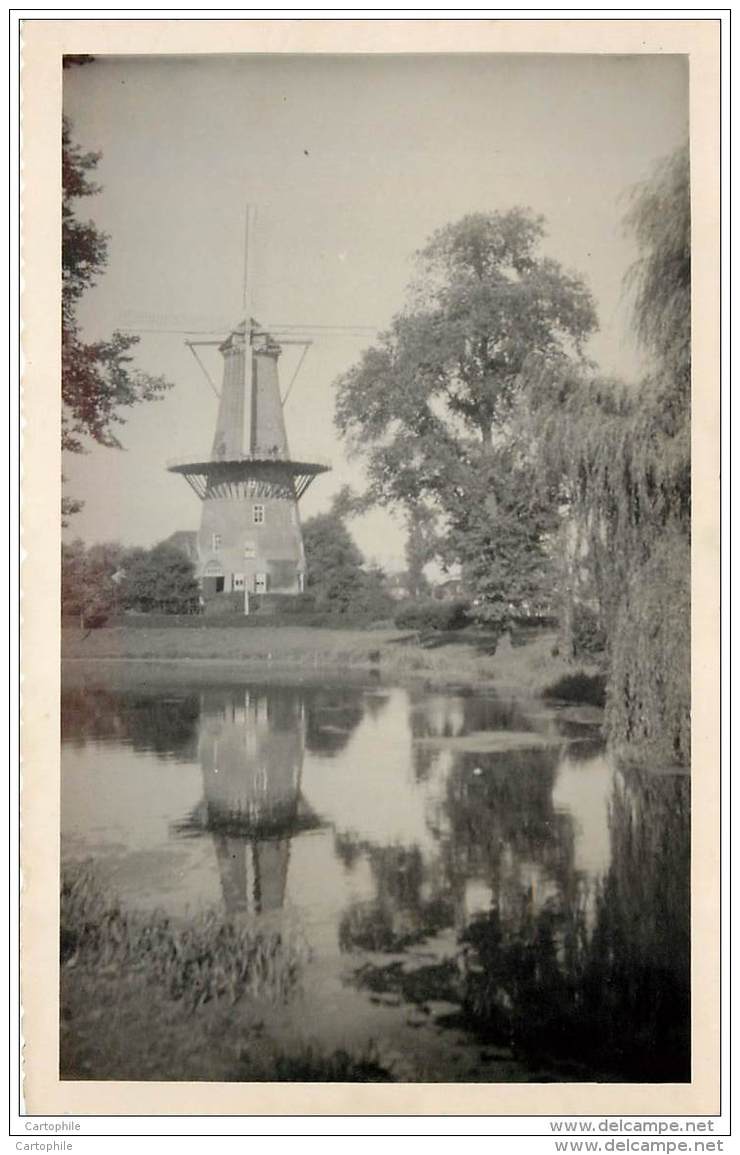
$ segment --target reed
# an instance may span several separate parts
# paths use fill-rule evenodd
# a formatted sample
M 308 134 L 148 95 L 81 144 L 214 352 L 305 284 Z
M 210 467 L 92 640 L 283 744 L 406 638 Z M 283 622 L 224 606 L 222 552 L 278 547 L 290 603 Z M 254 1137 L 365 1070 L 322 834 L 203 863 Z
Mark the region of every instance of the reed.
M 230 1005 L 247 995 L 276 1002 L 284 1002 L 297 986 L 308 951 L 300 937 L 275 930 L 258 929 L 248 923 L 228 919 L 215 910 L 203 910 L 184 923 L 176 923 L 164 913 L 141 914 L 123 909 L 119 901 L 102 888 L 89 865 L 63 870 L 60 915 L 60 942 L 61 964 L 64 971 L 85 970 L 99 975 L 128 977 L 138 975 L 162 989 L 170 999 L 180 1001 L 192 1012 L 205 1003 L 224 1001 Z

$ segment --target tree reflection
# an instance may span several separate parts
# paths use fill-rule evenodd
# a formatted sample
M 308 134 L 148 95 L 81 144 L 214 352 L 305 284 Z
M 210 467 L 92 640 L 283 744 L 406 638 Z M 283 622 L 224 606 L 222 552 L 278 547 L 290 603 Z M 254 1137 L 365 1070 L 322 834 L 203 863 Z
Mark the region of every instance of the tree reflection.
M 341 949 L 398 952 L 443 928 L 456 928 L 460 944 L 456 966 L 446 971 L 447 999 L 461 1002 L 468 1026 L 484 1037 L 513 1047 L 533 1064 L 555 1064 L 560 1078 L 622 1078 L 635 1081 L 690 1080 L 689 782 L 686 777 L 633 772 L 614 773 L 608 808 L 609 865 L 604 875 L 577 866 L 577 809 L 556 806 L 553 798 L 563 752 L 555 747 L 490 754 L 426 746 L 420 774 L 417 745 L 414 756 L 417 782 L 440 768 L 439 789 L 426 815 L 433 847 L 379 845 L 343 834 L 336 838 L 337 853 L 349 867 L 364 857 L 373 877 L 374 897 L 346 908 L 339 929 Z M 416 697 L 409 724 L 413 737 L 454 737 L 488 728 L 525 730 L 517 710 L 479 702 Z M 414 988 L 414 999 L 423 999 L 423 974 L 412 964 L 364 965 L 357 970 L 357 982 L 373 990 Z M 597 773 L 593 740 L 570 746 L 567 762 L 587 775 Z M 442 997 L 436 988 L 425 997 Z
M 109 691 L 97 688 L 86 687 L 65 690 L 61 696 L 61 740 L 80 748 L 91 742 L 115 741 L 130 744 L 134 750 L 152 752 L 162 757 L 190 760 L 195 756 L 200 705 L 199 694 L 188 690 L 174 691 L 166 697 L 159 691 Z
M 442 796 L 429 810 L 427 822 L 435 843 L 435 853 L 423 855 L 418 846 L 378 845 L 344 833 L 335 838 L 336 853 L 348 867 L 364 856 L 371 870 L 375 893 L 372 899 L 353 903 L 343 915 L 340 926 L 340 948 L 394 951 L 450 926 L 462 933 L 474 911 L 496 906 L 510 919 L 516 919 L 527 904 L 540 909 L 554 892 L 574 896 L 579 886 L 573 862 L 574 837 L 571 817 L 553 810 L 552 793 L 558 751 L 551 749 L 533 749 L 501 754 L 464 753 L 453 756 Z M 456 720 L 464 727 L 466 715 L 462 711 Z M 445 725 L 455 724 L 455 716 L 447 715 Z
M 570 815 L 554 811 L 552 794 L 559 753 L 554 748 L 492 753 L 464 753 L 456 756 L 447 779 L 445 796 L 431 819 L 440 841 L 446 871 L 457 897 L 457 926 L 462 930 L 470 913 L 466 905 L 466 893 L 475 881 L 488 889 L 489 904 L 495 904 L 506 917 L 516 917 L 523 901 L 531 901 L 538 908 L 555 892 L 572 893 L 577 883 L 573 861 L 574 833 Z
M 609 821 L 612 849 L 611 868 L 595 889 L 593 929 L 589 929 L 584 892 L 554 894 L 540 910 L 524 901 L 519 919 L 507 918 L 500 905 L 473 921 L 463 936 L 466 952 L 465 1005 L 472 1023 L 487 1036 L 509 1039 L 532 1060 L 553 1057 L 634 1081 L 690 1081 L 689 783 L 686 778 L 634 773 L 615 776 Z
M 596 1022 L 612 1033 L 615 1059 L 621 1068 L 637 1068 L 637 1077 L 646 1080 L 690 1081 L 690 778 L 678 775 L 656 775 L 635 771 L 616 778 L 611 806 L 612 865 L 599 896 L 598 914 L 584 979 L 588 1010 Z
M 333 756 L 344 750 L 350 738 L 366 712 L 370 699 L 364 700 L 362 688 L 341 686 L 306 686 L 302 691 L 306 717 L 306 747 L 310 752 L 325 756 Z M 373 699 L 372 704 L 373 713 L 377 714 L 384 704 L 383 699 Z
M 434 747 L 418 741 L 427 738 L 451 738 L 475 732 L 495 730 L 517 730 L 521 732 L 533 730 L 533 725 L 519 703 L 500 699 L 492 695 L 483 696 L 472 691 L 460 691 L 453 696 L 448 693 L 430 694 L 428 690 L 412 689 L 409 693 L 409 728 L 413 742 L 413 761 L 416 781 L 426 782 L 439 753 Z
M 361 842 L 344 835 L 335 837 L 335 849 L 345 863 L 353 863 L 361 854 L 367 857 L 375 884 L 375 894 L 371 900 L 353 902 L 342 914 L 339 925 L 339 944 L 341 950 L 397 951 L 422 940 L 439 930 L 451 924 L 453 915 L 451 897 L 438 870 L 426 863 L 418 847 L 394 845 L 383 847 Z

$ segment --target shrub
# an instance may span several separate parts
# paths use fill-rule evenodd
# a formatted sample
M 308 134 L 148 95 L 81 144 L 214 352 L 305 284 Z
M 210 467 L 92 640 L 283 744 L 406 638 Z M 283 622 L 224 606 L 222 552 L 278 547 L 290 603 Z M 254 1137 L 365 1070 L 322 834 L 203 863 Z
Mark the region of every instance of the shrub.
M 592 608 L 584 604 L 578 604 L 574 607 L 572 628 L 573 632 L 573 652 L 576 657 L 584 656 L 589 657 L 603 653 L 606 642 L 606 636 L 598 615 Z
M 85 629 L 91 630 L 100 628 L 107 623 L 114 607 L 113 595 L 106 596 L 106 591 L 98 591 L 85 600 L 81 613 L 81 622 Z
M 172 614 L 197 613 L 199 592 L 192 560 L 178 548 L 167 542 L 162 542 L 150 550 L 136 549 L 129 552 L 123 559 L 123 578 L 120 584 L 120 594 L 123 607 L 141 612 L 156 612 Z
M 288 615 L 299 614 L 311 614 L 315 612 L 316 606 L 316 598 L 313 593 L 305 592 L 291 595 L 282 595 L 279 600 L 275 604 L 276 611 L 282 614 Z
M 606 699 L 604 675 L 588 675 L 583 671 L 579 671 L 573 674 L 563 676 L 543 691 L 543 698 L 552 701 L 565 701 L 571 703 L 592 705 L 603 708 Z
M 461 600 L 447 602 L 433 599 L 426 601 L 408 603 L 400 608 L 393 619 L 398 629 L 412 629 L 421 631 L 462 629 L 469 624 L 469 602 Z
M 213 617 L 235 616 L 239 615 L 246 617 L 244 613 L 244 593 L 239 591 L 223 591 L 208 598 L 205 602 L 203 609 L 204 616 Z M 254 612 L 255 608 L 250 601 L 250 615 Z

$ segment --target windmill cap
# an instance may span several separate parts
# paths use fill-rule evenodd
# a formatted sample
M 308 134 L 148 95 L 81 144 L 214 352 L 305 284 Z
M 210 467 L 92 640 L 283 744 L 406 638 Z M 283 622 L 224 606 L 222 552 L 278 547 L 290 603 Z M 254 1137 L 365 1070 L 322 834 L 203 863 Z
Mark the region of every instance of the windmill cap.
M 233 346 L 235 337 L 246 337 L 247 329 L 246 320 L 242 320 L 235 326 L 219 347 L 219 351 L 224 352 Z M 269 350 L 279 351 L 279 345 L 270 334 L 263 330 L 255 318 L 251 316 L 250 321 L 250 333 L 257 333 L 266 343 Z

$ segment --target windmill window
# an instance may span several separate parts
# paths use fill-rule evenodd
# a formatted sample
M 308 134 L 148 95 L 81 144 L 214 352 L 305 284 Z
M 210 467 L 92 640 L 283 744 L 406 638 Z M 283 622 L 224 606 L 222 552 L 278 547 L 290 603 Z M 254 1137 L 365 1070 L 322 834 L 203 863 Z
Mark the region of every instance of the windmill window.
M 221 535 L 214 533 L 212 536 L 212 548 L 214 552 L 218 552 L 221 547 Z
M 253 524 L 264 524 L 265 518 L 265 507 L 261 504 L 255 504 L 253 507 Z

